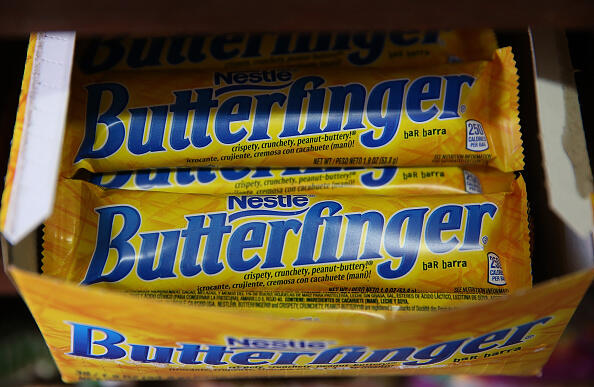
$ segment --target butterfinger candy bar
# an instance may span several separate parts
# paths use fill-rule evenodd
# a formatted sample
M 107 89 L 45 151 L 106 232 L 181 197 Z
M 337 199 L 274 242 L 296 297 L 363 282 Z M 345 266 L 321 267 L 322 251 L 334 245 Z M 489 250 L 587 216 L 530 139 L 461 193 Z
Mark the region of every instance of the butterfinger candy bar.
M 497 50 L 490 61 L 450 64 L 432 68 L 401 70 L 379 69 L 373 71 L 315 68 L 242 72 L 224 71 L 128 71 L 101 73 L 90 76 L 78 74 L 73 76 L 63 161 L 66 175 L 70 176 L 78 169 L 99 172 L 178 167 L 340 167 L 486 165 L 508 172 L 523 169 L 523 157 L 518 118 L 516 67 L 510 47 Z
M 512 180 L 509 192 L 469 195 L 420 195 L 397 197 L 362 195 L 354 197 L 313 196 L 309 195 L 219 196 L 105 189 L 79 180 L 63 180 L 59 185 L 54 213 L 44 227 L 43 273 L 81 284 L 125 290 L 185 290 L 211 286 L 228 285 L 230 290 L 291 290 L 324 291 L 340 286 L 355 287 L 407 288 L 411 291 L 471 292 L 510 291 L 531 286 L 526 194 L 523 179 Z
M 407 195 L 435 193 L 485 193 L 504 192 L 510 188 L 515 175 L 494 170 L 475 169 L 469 170 L 456 167 L 421 167 L 395 168 L 299 168 L 277 169 L 265 168 L 251 169 L 247 168 L 235 169 L 192 169 L 188 168 L 172 169 L 163 169 L 94 174 L 89 178 L 92 183 L 108 188 L 227 195 L 273 195 L 296 194 L 345 195 L 369 194 L 376 195 Z
M 141 37 L 134 38 L 108 37 L 77 41 L 77 64 L 80 71 L 89 74 L 113 70 L 164 69 L 260 69 L 269 67 L 304 66 L 395 67 L 405 67 L 461 61 L 489 59 L 497 46 L 495 34 L 491 29 L 468 29 L 464 30 L 430 31 L 400 31 L 292 33 L 237 33 L 203 36 Z

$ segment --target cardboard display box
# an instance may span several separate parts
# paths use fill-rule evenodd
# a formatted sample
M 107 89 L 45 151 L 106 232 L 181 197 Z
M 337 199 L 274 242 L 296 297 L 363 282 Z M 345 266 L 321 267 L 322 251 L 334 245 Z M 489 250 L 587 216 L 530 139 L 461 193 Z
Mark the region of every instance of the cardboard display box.
M 82 379 L 136 379 L 221 377 L 388 374 L 489 374 L 528 375 L 539 373 L 593 278 L 592 261 L 591 173 L 581 166 L 585 150 L 580 138 L 581 123 L 576 121 L 577 98 L 567 76 L 566 62 L 549 60 L 564 46 L 557 35 L 534 33 L 534 52 L 528 34 L 503 35 L 501 44 L 513 43 L 521 77 L 520 107 L 527 162 L 526 176 L 532 207 L 534 238 L 533 268 L 536 279 L 561 276 L 503 298 L 449 311 L 378 318 L 370 313 L 337 312 L 326 318 L 300 320 L 281 315 L 182 305 L 163 301 L 150 301 L 112 291 L 88 289 L 38 274 L 40 225 L 51 214 L 58 172 L 75 36 L 71 33 L 38 33 L 31 38 L 0 218 L 3 235 L 4 264 L 34 316 L 65 381 L 71 382 Z M 553 258 L 563 264 L 545 272 Z

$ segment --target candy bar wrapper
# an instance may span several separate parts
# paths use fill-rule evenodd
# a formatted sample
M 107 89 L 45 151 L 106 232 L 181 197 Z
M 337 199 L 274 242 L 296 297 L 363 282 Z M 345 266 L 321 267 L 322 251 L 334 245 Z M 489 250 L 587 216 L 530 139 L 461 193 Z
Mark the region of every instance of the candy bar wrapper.
M 77 68 L 82 72 L 89 74 L 113 70 L 192 69 L 258 69 L 291 66 L 387 67 L 397 68 L 465 61 L 489 59 L 498 44 L 492 29 L 462 29 L 435 31 L 393 31 L 293 33 L 238 33 L 202 36 L 144 37 L 105 37 L 97 39 L 82 39 L 77 42 Z
M 92 174 L 88 179 L 95 184 L 108 188 L 194 193 L 217 195 L 273 195 L 296 194 L 345 195 L 411 195 L 433 193 L 486 193 L 503 192 L 510 189 L 514 174 L 482 169 L 464 169 L 456 167 L 425 167 L 391 168 L 288 168 L 282 169 L 262 168 L 218 169 L 198 168 L 161 169 Z
M 125 290 L 193 290 L 212 286 L 230 290 L 281 290 L 326 291 L 338 287 L 357 288 L 362 286 L 426 292 L 472 292 L 503 294 L 531 286 L 531 277 L 525 184 L 520 176 L 512 181 L 507 192 L 484 194 L 432 194 L 396 197 L 362 195 L 350 197 L 302 195 L 224 196 L 104 189 L 83 181 L 63 180 L 59 185 L 54 213 L 44 226 L 42 273 L 84 285 Z
M 383 69 L 369 70 L 320 67 L 239 72 L 182 70 L 115 71 L 91 75 L 73 74 L 69 112 L 67 118 L 62 174 L 69 177 L 82 168 L 92 172 L 108 172 L 154 168 L 196 167 L 234 168 L 239 167 L 315 167 L 319 168 L 487 165 L 506 172 L 522 170 L 523 154 L 518 115 L 517 91 L 518 79 L 512 52 L 510 47 L 496 50 L 491 60 L 405 70 Z

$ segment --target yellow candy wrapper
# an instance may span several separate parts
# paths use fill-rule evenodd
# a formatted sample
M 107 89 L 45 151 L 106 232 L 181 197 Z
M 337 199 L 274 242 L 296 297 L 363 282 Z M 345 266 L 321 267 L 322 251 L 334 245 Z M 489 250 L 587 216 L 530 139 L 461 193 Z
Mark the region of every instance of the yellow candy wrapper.
M 476 374 L 483 375 L 539 375 L 593 278 L 594 269 L 590 268 L 499 297 L 489 292 L 490 287 L 482 287 L 485 296 L 497 299 L 481 302 L 471 302 L 454 310 L 418 313 L 386 313 L 365 309 L 370 303 L 341 299 L 351 294 L 379 294 L 368 289 L 353 291 L 349 284 L 331 293 L 340 295 L 340 304 L 358 305 L 359 310 L 315 310 L 307 314 L 308 299 L 301 301 L 297 297 L 324 297 L 328 292 L 293 291 L 294 299 L 278 290 L 273 292 L 279 301 L 300 307 L 269 308 L 244 304 L 211 306 L 191 301 L 199 295 L 215 294 L 213 300 L 232 302 L 231 295 L 257 293 L 231 290 L 156 290 L 132 290 L 133 294 L 102 288 L 98 285 L 80 286 L 87 269 L 73 268 L 71 277 L 65 270 L 56 278 L 46 274 L 38 274 L 26 258 L 34 258 L 34 235 L 15 247 L 3 242 L 5 267 L 31 311 L 64 381 L 71 382 L 86 380 L 186 379 L 309 376 L 412 375 Z M 121 201 L 107 191 L 83 182 L 60 184 L 58 206 L 49 226 L 54 235 L 64 237 L 46 246 L 63 266 L 75 250 L 91 255 L 95 248 L 99 211 Z M 507 229 L 504 236 L 495 236 L 488 227 L 490 216 L 486 215 L 481 229 L 483 253 L 496 251 L 505 263 L 507 251 L 524 253 L 525 203 L 522 210 L 498 210 L 503 216 L 496 229 Z M 15 157 L 27 135 L 20 136 L 25 115 L 21 112 L 38 107 L 26 98 L 33 59 L 44 58 L 32 55 L 48 46 L 34 44 L 38 35 L 33 33 L 31 40 L 13 149 L 4 199 L 9 200 L 10 184 L 23 159 Z M 198 196 L 204 205 L 205 195 L 175 194 L 185 199 L 176 202 L 157 199 L 155 213 L 143 213 L 144 235 L 133 239 L 134 249 L 138 249 L 144 239 L 150 245 L 150 228 L 162 230 L 178 216 L 178 204 L 193 201 Z M 407 287 L 388 293 L 400 308 L 405 295 L 437 294 L 460 294 L 480 288 L 455 288 L 459 292 L 415 292 Z M 450 206 L 465 200 L 499 204 L 498 194 L 488 195 L 445 195 Z M 135 198 L 134 206 L 148 197 L 166 198 L 173 194 L 132 191 L 121 197 Z M 188 304 L 148 299 L 167 294 L 191 295 Z M 461 236 L 462 230 L 442 230 L 442 241 Z M 521 179 L 508 192 L 524 199 Z M 52 34 L 39 34 L 39 42 L 56 39 Z M 407 205 L 403 199 L 395 198 L 393 206 Z M 409 205 L 423 206 L 423 196 Z M 112 250 L 110 261 L 115 265 L 117 251 Z M 429 306 L 439 308 L 445 303 L 440 300 Z M 442 259 L 459 252 L 453 251 L 437 258 Z M 9 202 L 4 200 L 2 208 L 4 215 Z M 381 195 L 372 199 L 382 206 Z M 431 209 L 441 200 L 432 198 Z M 114 237 L 123 230 L 113 228 Z M 322 301 L 318 298 L 312 304 L 318 306 Z M 261 297 L 272 292 L 259 291 Z M 442 219 L 448 224 L 452 216 Z M 408 305 L 418 305 L 416 299 Z
M 97 39 L 83 39 L 77 42 L 77 65 L 81 72 L 92 74 L 111 70 L 136 69 L 258 69 L 283 66 L 407 67 L 484 59 L 490 58 L 498 43 L 492 29 L 460 29 L 462 30 L 420 31 L 318 32 L 286 33 L 238 33 L 204 36 L 145 37 L 132 38 L 108 37 Z
M 132 379 L 260 377 L 281 376 L 324 376 L 426 374 L 538 375 L 591 282 L 594 270 L 584 270 L 493 301 L 475 303 L 459 309 L 434 313 L 398 314 L 384 318 L 369 313 L 367 319 L 358 318 L 349 312 L 335 312 L 336 316 L 290 319 L 286 311 L 248 313 L 244 310 L 194 306 L 138 298 L 116 292 L 75 285 L 11 267 L 11 272 L 34 315 L 65 381 L 73 382 L 83 379 L 127 380 Z
M 519 176 L 507 192 L 485 194 L 421 195 L 394 197 L 363 195 L 357 197 L 300 195 L 218 196 L 104 189 L 83 181 L 63 180 L 59 185 L 54 213 L 44 226 L 43 273 L 80 284 L 124 290 L 196 290 L 200 289 L 237 290 L 291 290 L 324 291 L 339 287 L 358 288 L 363 286 L 414 291 L 473 292 L 500 294 L 531 286 L 531 277 L 525 184 Z
M 508 191 L 515 174 L 483 169 L 468 170 L 455 167 L 410 167 L 408 168 L 296 168 L 278 169 L 264 168 L 220 169 L 196 168 L 162 169 L 93 174 L 88 178 L 92 183 L 108 188 L 228 195 L 273 195 L 296 194 L 347 195 L 367 194 L 372 195 L 406 195 L 436 193 L 492 193 Z
M 362 167 L 486 165 L 508 172 L 523 169 L 523 151 L 519 128 L 517 94 L 518 79 L 512 52 L 510 47 L 496 50 L 491 61 L 448 64 L 430 68 L 399 70 L 388 69 L 366 70 L 325 68 L 278 69 L 246 72 L 181 70 L 173 71 L 116 71 L 91 75 L 73 74 L 63 160 L 65 176 L 71 176 L 79 169 L 97 172 L 180 167 Z

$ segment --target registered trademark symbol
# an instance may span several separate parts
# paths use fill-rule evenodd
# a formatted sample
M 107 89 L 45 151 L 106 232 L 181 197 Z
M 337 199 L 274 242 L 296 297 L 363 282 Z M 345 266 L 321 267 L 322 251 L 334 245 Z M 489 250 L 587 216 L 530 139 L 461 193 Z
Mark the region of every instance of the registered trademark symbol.
M 366 260 L 366 265 L 371 265 L 374 263 L 370 260 L 368 260 L 367 262 Z
M 486 245 L 488 242 L 488 238 L 487 236 L 483 236 L 482 239 L 482 243 Z
M 466 106 L 465 105 L 461 105 L 460 107 L 460 111 L 461 113 L 465 113 L 466 109 Z

